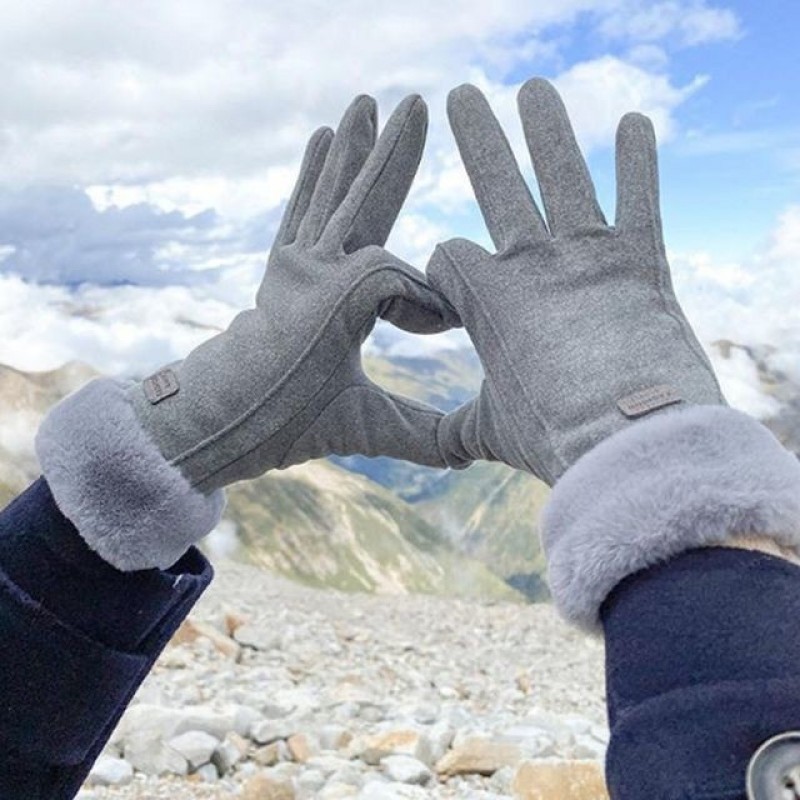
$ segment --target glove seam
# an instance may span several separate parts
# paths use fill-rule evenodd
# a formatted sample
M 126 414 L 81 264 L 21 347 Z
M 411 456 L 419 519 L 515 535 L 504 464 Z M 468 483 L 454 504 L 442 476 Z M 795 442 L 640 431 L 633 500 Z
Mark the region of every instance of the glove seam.
M 395 139 L 389 152 L 383 162 L 379 171 L 375 176 L 369 188 L 365 193 L 357 208 L 353 211 L 348 227 L 340 241 L 343 250 L 344 245 L 348 238 L 352 233 L 362 208 L 366 205 L 380 178 L 383 175 L 402 140 L 402 136 L 411 122 L 412 115 L 409 113 L 403 122 L 402 126 L 397 133 Z M 420 165 L 422 155 L 420 151 L 415 169 Z M 422 101 L 417 99 L 415 105 Z
M 550 437 L 551 432 L 535 404 L 525 389 L 525 385 L 519 376 L 512 360 L 509 356 L 504 338 L 498 332 L 479 295 L 475 290 L 465 273 L 460 269 L 455 261 L 450 255 L 446 247 L 442 247 L 442 251 L 453 269 L 468 288 L 481 312 L 484 320 L 492 332 L 503 352 L 504 358 L 519 387 L 520 392 L 531 410 L 533 416 L 541 427 L 551 452 L 558 463 L 564 468 L 568 466 L 563 459 L 552 447 Z M 524 457 L 531 460 L 532 472 L 543 479 L 553 483 L 551 470 L 545 468 L 540 458 L 526 453 Z M 525 438 L 520 425 L 513 414 L 506 415 L 513 421 L 519 435 Z M 487 365 L 486 370 L 490 371 Z
M 372 276 L 385 271 L 398 271 L 394 265 L 381 265 L 366 272 L 351 284 L 347 291 L 338 300 L 313 338 L 302 352 L 276 383 L 263 396 L 244 411 L 233 421 L 173 458 L 169 463 L 178 466 L 223 438 L 246 422 L 263 408 L 267 403 L 295 374 L 318 344 L 325 336 L 329 327 L 341 308 L 364 282 Z M 407 277 L 422 287 L 429 288 L 426 283 L 415 276 L 409 275 Z M 333 377 L 335 371 L 348 356 L 347 353 L 331 372 L 325 383 Z
M 309 397 L 307 401 L 299 408 L 278 428 L 265 440 L 260 440 L 245 451 L 238 453 L 236 457 L 207 474 L 198 484 L 205 484 L 220 473 L 239 463 L 264 446 L 287 428 L 313 404 L 318 394 L 334 379 L 338 370 L 348 359 L 350 353 L 345 353 L 342 357 L 334 366 L 329 375 L 321 385 L 316 394 Z M 279 468 L 285 468 L 284 462 L 298 439 L 294 439 L 285 449 L 277 463 Z M 300 435 L 301 436 L 320 418 L 318 413 Z M 341 391 L 332 398 L 334 399 L 339 396 Z
M 327 190 L 326 195 L 323 202 L 321 212 L 315 222 L 314 227 L 303 239 L 307 246 L 312 246 L 317 243 L 325 230 L 332 215 L 330 212 L 332 206 L 332 202 L 337 186 L 337 180 L 326 185 L 319 180 L 315 189 L 321 186 Z M 342 149 L 335 152 L 336 168 L 334 172 L 336 176 L 340 176 L 340 168 L 346 153 Z M 352 126 L 352 119 L 348 119 L 349 122 Z M 300 226 L 302 228 L 302 220 Z
M 317 414 L 289 446 L 281 457 L 278 468 L 284 468 L 300 462 L 285 463 L 300 440 L 304 436 L 319 422 L 328 409 L 344 395 L 350 392 L 362 390 L 383 398 L 387 397 L 388 393 L 380 387 L 354 383 L 343 388 L 326 403 Z M 411 409 L 416 412 L 423 413 L 435 418 L 441 418 L 442 414 L 434 409 L 428 409 L 411 404 L 392 394 L 391 399 L 398 405 Z M 331 452 L 336 455 L 346 455 L 341 453 Z M 308 460 L 321 456 L 312 456 Z
M 310 171 L 305 171 L 302 176 L 300 184 L 297 189 L 292 198 L 291 206 L 287 208 L 285 213 L 288 223 L 287 228 L 291 228 L 299 202 L 310 181 L 312 176 Z M 298 223 L 291 241 L 276 237 L 277 250 L 289 246 L 295 241 L 302 219 Z M 310 157 L 312 161 L 316 159 L 322 147 L 322 138 L 315 143 L 314 150 Z

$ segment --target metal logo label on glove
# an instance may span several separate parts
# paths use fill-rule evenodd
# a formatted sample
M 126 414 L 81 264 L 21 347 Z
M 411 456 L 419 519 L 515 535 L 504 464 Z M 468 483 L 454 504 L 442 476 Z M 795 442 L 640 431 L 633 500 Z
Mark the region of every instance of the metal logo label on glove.
M 145 394 L 150 403 L 154 405 L 175 394 L 179 391 L 179 383 L 176 373 L 170 369 L 163 369 L 146 379 L 143 384 Z
M 621 411 L 629 418 L 635 418 L 666 406 L 680 402 L 682 399 L 679 393 L 672 387 L 668 385 L 659 385 L 638 391 L 618 400 L 617 404 Z

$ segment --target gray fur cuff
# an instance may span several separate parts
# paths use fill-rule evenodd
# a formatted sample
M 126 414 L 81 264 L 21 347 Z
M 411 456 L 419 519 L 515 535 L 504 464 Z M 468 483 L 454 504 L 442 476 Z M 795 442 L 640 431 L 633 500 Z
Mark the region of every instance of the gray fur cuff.
M 179 470 L 166 461 L 139 421 L 126 395 L 127 384 L 109 379 L 97 379 L 68 397 L 52 409 L 41 425 L 36 438 L 36 449 L 42 470 L 60 510 L 76 527 L 89 546 L 110 564 L 123 571 L 168 567 L 175 563 L 191 545 L 209 533 L 219 521 L 225 502 L 222 490 L 206 496 L 194 489 Z
M 613 435 L 577 461 L 557 483 L 542 517 L 542 541 L 548 560 L 550 587 L 557 607 L 568 620 L 591 631 L 599 627 L 599 607 L 616 584 L 629 575 L 691 548 L 723 543 L 738 534 L 763 534 L 786 546 L 800 549 L 800 464 L 759 421 L 724 406 L 694 406 L 653 417 Z

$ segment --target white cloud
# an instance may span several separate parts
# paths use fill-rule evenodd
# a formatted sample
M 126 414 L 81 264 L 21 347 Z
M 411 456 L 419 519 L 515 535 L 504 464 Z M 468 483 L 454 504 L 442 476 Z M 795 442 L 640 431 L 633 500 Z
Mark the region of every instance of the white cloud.
M 236 246 L 249 253 L 267 247 L 271 223 L 291 189 L 306 137 L 319 124 L 333 124 L 353 94 L 367 90 L 379 98 L 384 119 L 394 102 L 410 91 L 422 92 L 432 107 L 428 152 L 401 228 L 416 243 L 404 249 L 421 262 L 426 241 L 432 245 L 434 226 L 442 239 L 459 232 L 444 220 L 475 206 L 445 120 L 445 96 L 453 85 L 468 79 L 486 89 L 524 165 L 528 163 L 516 110 L 516 86 L 504 84 L 509 71 L 551 74 L 563 58 L 559 51 L 564 27 L 579 19 L 598 26 L 622 13 L 646 13 L 647 0 L 498 0 L 494 2 L 409 0 L 401 6 L 357 0 L 344 0 L 329 10 L 314 1 L 196 0 L 190 7 L 178 1 L 109 4 L 94 0 L 41 4 L 4 4 L 4 24 L 0 29 L 0 97 L 5 113 L 0 131 L 1 183 L 12 188 L 28 183 L 85 188 L 104 224 L 129 207 L 160 209 L 190 218 L 211 208 L 218 218 L 214 231 L 191 231 L 183 219 L 172 241 L 148 231 L 125 230 L 128 244 L 111 253 L 86 244 L 80 224 L 43 254 L 23 241 L 0 241 L 0 264 L 38 279 L 157 282 L 171 281 L 163 266 L 199 268 L 236 264 Z M 674 132 L 676 108 L 703 83 L 701 77 L 681 87 L 668 77 L 666 51 L 651 30 L 632 43 L 628 59 L 608 56 L 570 66 L 554 77 L 573 113 L 581 142 L 589 149 L 610 145 L 618 116 L 635 107 L 652 115 L 663 139 Z M 669 6 L 699 14 L 696 0 L 674 0 Z M 30 212 L 32 220 L 50 219 L 47 207 Z
M 555 79 L 556 86 L 562 92 L 582 146 L 587 150 L 612 144 L 619 119 L 628 111 L 639 111 L 651 117 L 660 141 L 667 141 L 674 135 L 676 126 L 674 115 L 676 109 L 707 82 L 707 76 L 698 75 L 687 85 L 680 87 L 674 85 L 666 74 L 651 71 L 611 56 L 605 56 L 593 61 L 577 64 Z
M 474 213 L 474 199 L 447 127 L 444 108 L 447 90 L 465 79 L 486 90 L 527 173 L 529 162 L 516 110 L 517 86 L 504 83 L 510 71 L 550 74 L 562 92 L 586 151 L 612 147 L 618 117 L 633 108 L 652 115 L 662 141 L 675 135 L 678 108 L 705 83 L 703 75 L 680 85 L 668 74 L 670 47 L 734 38 L 741 30 L 733 12 L 695 0 L 539 0 L 498 0 L 494 2 L 409 0 L 401 5 L 354 0 L 326 6 L 311 0 L 256 0 L 114 3 L 97 0 L 68 0 L 58 3 L 3 3 L 0 51 L 4 116 L 0 131 L 1 182 L 13 188 L 27 181 L 85 186 L 98 213 L 145 204 L 188 217 L 212 208 L 219 217 L 211 235 L 146 235 L 153 219 L 140 231 L 125 229 L 126 238 L 146 237 L 145 254 L 129 245 L 129 272 L 93 264 L 93 279 L 139 279 L 160 260 L 221 271 L 203 285 L 155 288 L 37 287 L 0 272 L 0 362 L 43 370 L 77 357 L 108 373 L 140 374 L 183 355 L 213 331 L 226 325 L 237 309 L 249 305 L 262 270 L 269 229 L 292 185 L 305 138 L 319 124 L 334 124 L 352 95 L 365 90 L 379 97 L 383 118 L 403 93 L 420 91 L 431 104 L 431 135 L 419 179 L 390 243 L 401 256 L 421 266 L 435 242 L 463 232 L 459 215 Z M 728 318 L 753 326 L 747 265 L 721 267 L 696 255 L 685 262 L 691 290 L 733 310 Z M 560 27 L 581 18 L 624 42 L 626 57 L 608 55 L 575 64 L 561 62 Z M 792 210 L 763 256 L 769 270 L 794 258 L 796 221 Z M 463 332 L 425 339 L 398 338 L 393 346 L 398 353 L 465 344 Z M 28 240 L 11 243 L 0 236 L 0 262 L 7 270 Z M 751 327 L 739 339 L 792 339 L 773 328 Z M 32 211 L 28 215 L 40 238 L 49 215 Z M 714 318 L 705 327 L 724 329 L 725 315 L 697 309 Z M 63 269 L 87 278 L 60 248 Z M 786 298 L 777 294 L 769 301 L 785 308 Z M 92 248 L 81 246 L 73 251 L 76 260 Z
M 557 61 L 561 27 L 580 18 L 613 27 L 616 19 L 628 19 L 638 30 L 629 35 L 651 42 L 670 32 L 643 21 L 651 16 L 693 29 L 696 40 L 705 38 L 731 14 L 691 0 L 672 0 L 655 16 L 645 0 L 497 0 L 493 2 L 408 0 L 401 5 L 348 0 L 326 7 L 312 0 L 284 0 L 268 3 L 251 0 L 177 2 L 102 3 L 98 0 L 67 0 L 59 3 L 4 3 L 0 42 L 4 117 L 0 142 L 4 182 L 12 184 L 27 180 L 69 182 L 102 187 L 124 185 L 145 186 L 168 202 L 189 193 L 236 204 L 236 189 L 220 185 L 219 180 L 286 182 L 272 171 L 295 163 L 302 142 L 315 126 L 334 123 L 352 94 L 368 90 L 388 105 L 413 90 L 435 100 L 478 68 L 498 78 L 519 67 L 548 71 Z
M 608 35 L 647 42 L 661 40 L 674 36 L 683 45 L 690 46 L 739 38 L 742 34 L 741 24 L 736 14 L 730 9 L 711 6 L 702 0 L 687 3 L 673 0 L 644 5 L 634 2 L 622 3 L 605 19 L 601 29 Z
M 533 41 L 545 26 L 574 19 L 577 13 L 603 5 L 602 0 L 497 0 L 492 3 L 410 0 L 401 6 L 352 0 L 325 7 L 311 0 L 265 3 L 252 0 L 178 2 L 102 3 L 97 0 L 72 0 L 49 4 L 45 18 L 41 4 L 4 4 L 0 43 L 0 66 L 4 78 L 0 94 L 4 109 L 4 180 L 44 179 L 96 184 L 159 183 L 177 175 L 193 177 L 220 175 L 246 177 L 295 160 L 299 144 L 315 125 L 334 122 L 352 94 L 366 90 L 389 102 L 412 90 L 432 95 L 467 72 L 480 48 L 512 41 L 527 54 L 526 43 L 515 41 L 523 29 Z
M 758 253 L 738 264 L 717 262 L 709 253 L 671 254 L 675 286 L 680 300 L 702 341 L 707 344 L 722 339 L 753 347 L 769 367 L 784 374 L 800 386 L 800 318 L 797 313 L 800 299 L 800 206 L 791 206 L 781 214 L 772 232 Z M 747 382 L 747 375 L 740 362 L 741 355 L 727 368 L 734 371 L 736 380 Z
M 168 362 L 181 358 L 202 341 L 228 325 L 238 307 L 218 299 L 231 287 L 212 284 L 203 288 L 179 287 L 154 288 L 132 287 L 101 288 L 88 286 L 72 291 L 62 287 L 29 284 L 14 276 L 0 276 L 0 362 L 25 370 L 45 370 L 55 368 L 70 360 L 85 361 L 104 373 L 118 375 L 143 375 Z M 254 297 L 255 285 L 250 281 L 250 297 Z
M 304 138 L 297 141 L 294 152 L 287 156 L 287 163 L 254 171 L 254 175 L 232 177 L 219 174 L 197 177 L 175 176 L 151 183 L 135 184 L 97 184 L 87 187 L 87 193 L 100 211 L 113 206 L 125 207 L 139 203 L 145 203 L 170 211 L 179 210 L 188 216 L 212 208 L 224 218 L 247 219 L 258 213 L 277 208 L 290 194 L 297 176 L 303 149 Z
M 181 358 L 200 342 L 227 326 L 237 311 L 251 305 L 263 268 L 255 261 L 225 269 L 213 282 L 196 286 L 166 287 L 82 287 L 75 290 L 27 283 L 14 276 L 0 276 L 0 361 L 25 370 L 52 369 L 72 359 L 85 360 L 103 373 L 132 376 L 145 374 L 165 363 Z M 779 218 L 772 233 L 757 255 L 740 263 L 721 263 L 708 253 L 670 254 L 676 290 L 689 318 L 712 357 L 727 396 L 733 405 L 761 417 L 773 415 L 778 408 L 774 400 L 763 393 L 753 360 L 741 349 L 733 348 L 727 359 L 711 344 L 726 339 L 748 347 L 769 365 L 800 385 L 800 319 L 795 312 L 800 303 L 800 206 L 791 206 Z M 459 330 L 433 337 L 412 337 L 380 323 L 370 347 L 392 355 L 422 355 L 443 349 L 469 346 L 465 333 Z M 426 248 L 440 232 L 425 221 L 409 217 L 406 223 L 409 249 Z M 9 440 L 6 430 L 0 432 L 0 447 L 23 450 L 29 443 Z
M 238 537 L 237 528 L 236 524 L 228 519 L 224 519 L 218 525 L 203 541 L 203 545 L 213 560 L 235 557 L 241 548 L 241 543 Z
M 43 286 L 26 282 L 13 275 L 0 275 L 0 363 L 27 371 L 51 370 L 73 360 L 86 362 L 102 373 L 125 377 L 141 377 L 168 363 L 182 358 L 203 341 L 227 327 L 237 312 L 252 305 L 263 270 L 262 264 L 253 263 L 225 269 L 215 281 L 192 286 L 148 287 L 124 286 L 110 287 L 82 286 L 73 290 L 59 286 Z M 462 330 L 427 337 L 405 335 L 386 323 L 380 322 L 369 348 L 394 355 L 411 355 L 469 346 L 469 342 Z M 24 445 L 11 440 L 11 432 L 0 428 L 0 446 L 15 450 Z
M 694 129 L 686 131 L 686 136 L 679 146 L 679 152 L 695 156 L 749 154 L 760 151 L 768 151 L 791 158 L 792 149 L 800 140 L 800 130 L 793 128 L 751 128 L 719 131 Z
M 112 205 L 98 211 L 86 193 L 76 187 L 57 187 L 34 186 L 14 191 L 0 190 L 0 257 L 3 271 L 14 272 L 44 282 L 75 284 L 81 282 L 110 283 L 129 282 L 162 284 L 190 279 L 192 269 L 207 268 L 251 247 L 246 235 L 223 224 L 215 212 L 207 210 L 188 216 L 179 210 L 167 211 L 153 205 L 139 203 L 121 208 Z
M 0 417 L 0 450 L 17 458 L 27 460 L 31 458 L 34 452 L 34 439 L 41 420 L 39 415 L 31 411 L 4 411 Z
M 635 44 L 629 51 L 626 58 L 627 61 L 643 68 L 658 70 L 664 70 L 668 67 L 669 61 L 669 56 L 663 47 L 653 44 Z
M 764 393 L 760 381 L 756 364 L 743 349 L 733 348 L 727 357 L 723 357 L 717 349 L 711 347 L 710 352 L 712 362 L 724 395 L 731 406 L 761 419 L 766 419 L 776 415 L 780 410 L 780 402 Z
M 777 225 L 770 238 L 769 244 L 763 260 L 768 266 L 778 264 L 800 264 L 800 205 L 794 205 L 787 208 L 780 217 Z M 795 293 L 800 290 L 800 268 L 795 268 L 785 275 L 781 275 L 781 280 L 788 279 Z
M 261 178 L 231 175 L 175 176 L 144 184 L 95 184 L 87 189 L 39 186 L 0 192 L 0 257 L 3 269 L 43 281 L 113 283 L 123 281 L 157 284 L 194 280 L 193 271 L 229 266 L 266 249 L 280 213 L 279 208 L 296 178 L 296 164 L 269 167 Z M 666 75 L 608 56 L 577 64 L 554 78 L 571 112 L 578 135 L 586 151 L 612 145 L 617 121 L 624 112 L 635 109 L 650 113 L 663 140 L 674 131 L 674 112 L 702 83 L 701 77 L 684 87 L 674 86 Z M 435 243 L 459 233 L 459 213 L 475 213 L 474 197 L 443 114 L 445 90 L 432 98 L 432 121 L 427 153 L 417 183 L 391 242 L 401 256 L 423 265 Z M 479 67 L 471 67 L 468 77 L 486 92 L 510 138 L 525 172 L 530 173 L 529 160 L 516 108 L 518 84 L 504 85 L 489 79 Z M 295 159 L 302 149 L 298 142 Z
M 472 348 L 472 344 L 467 334 L 463 328 L 454 329 L 443 333 L 426 336 L 413 335 L 400 330 L 385 322 L 379 321 L 374 332 L 366 344 L 366 351 L 392 357 L 417 357 L 439 353 L 446 350 L 458 350 L 466 348 Z
M 672 140 L 677 130 L 676 113 L 680 106 L 707 82 L 706 76 L 697 76 L 685 86 L 675 85 L 669 76 L 660 70 L 635 64 L 614 56 L 605 56 L 581 62 L 551 78 L 562 95 L 583 151 L 587 156 L 599 150 L 613 148 L 617 126 L 621 117 L 629 111 L 639 111 L 651 116 L 660 142 Z M 474 205 L 474 196 L 444 118 L 444 97 L 434 103 L 427 155 L 408 206 L 415 213 L 429 213 L 434 209 L 441 214 L 456 214 Z M 532 179 L 530 160 L 517 109 L 517 96 L 520 84 L 507 85 L 490 80 L 481 70 L 473 69 L 467 78 L 484 92 L 507 135 L 523 171 Z M 457 235 L 457 230 L 451 230 L 450 235 Z
M 423 267 L 436 245 L 447 238 L 450 232 L 449 226 L 438 224 L 422 214 L 410 212 L 401 215 L 387 243 L 388 249 L 394 254 L 419 267 Z

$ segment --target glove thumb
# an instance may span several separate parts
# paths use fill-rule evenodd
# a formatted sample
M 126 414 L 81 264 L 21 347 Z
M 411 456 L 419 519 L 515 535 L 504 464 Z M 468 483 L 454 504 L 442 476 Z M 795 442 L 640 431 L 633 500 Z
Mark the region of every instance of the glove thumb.
M 454 466 L 459 463 L 468 463 L 475 460 L 502 461 L 518 469 L 536 473 L 524 458 L 518 446 L 508 440 L 496 423 L 501 417 L 492 403 L 490 386 L 485 381 L 479 394 L 445 416 L 439 425 L 439 447 L 443 457 L 449 465 Z
M 493 269 L 490 253 L 475 243 L 463 238 L 455 238 L 437 246 L 428 263 L 426 271 L 429 285 L 441 295 L 455 310 L 466 325 L 469 317 L 470 303 L 469 279 L 472 274 L 478 285 L 486 285 L 481 273 L 488 269 Z
M 381 267 L 373 271 L 369 278 L 370 301 L 378 310 L 378 315 L 403 330 L 415 333 L 429 334 L 445 331 L 455 327 L 461 327 L 461 321 L 448 301 L 431 288 L 424 274 L 400 259 L 381 250 L 380 257 Z
M 384 456 L 410 461 L 424 466 L 461 468 L 470 464 L 470 459 L 445 458 L 440 449 L 438 438 L 439 426 L 445 414 L 434 407 L 388 391 L 363 376 L 361 380 L 342 390 L 327 406 L 325 410 L 293 445 L 280 466 L 287 466 L 332 453 L 340 456 L 359 455 L 370 457 Z

